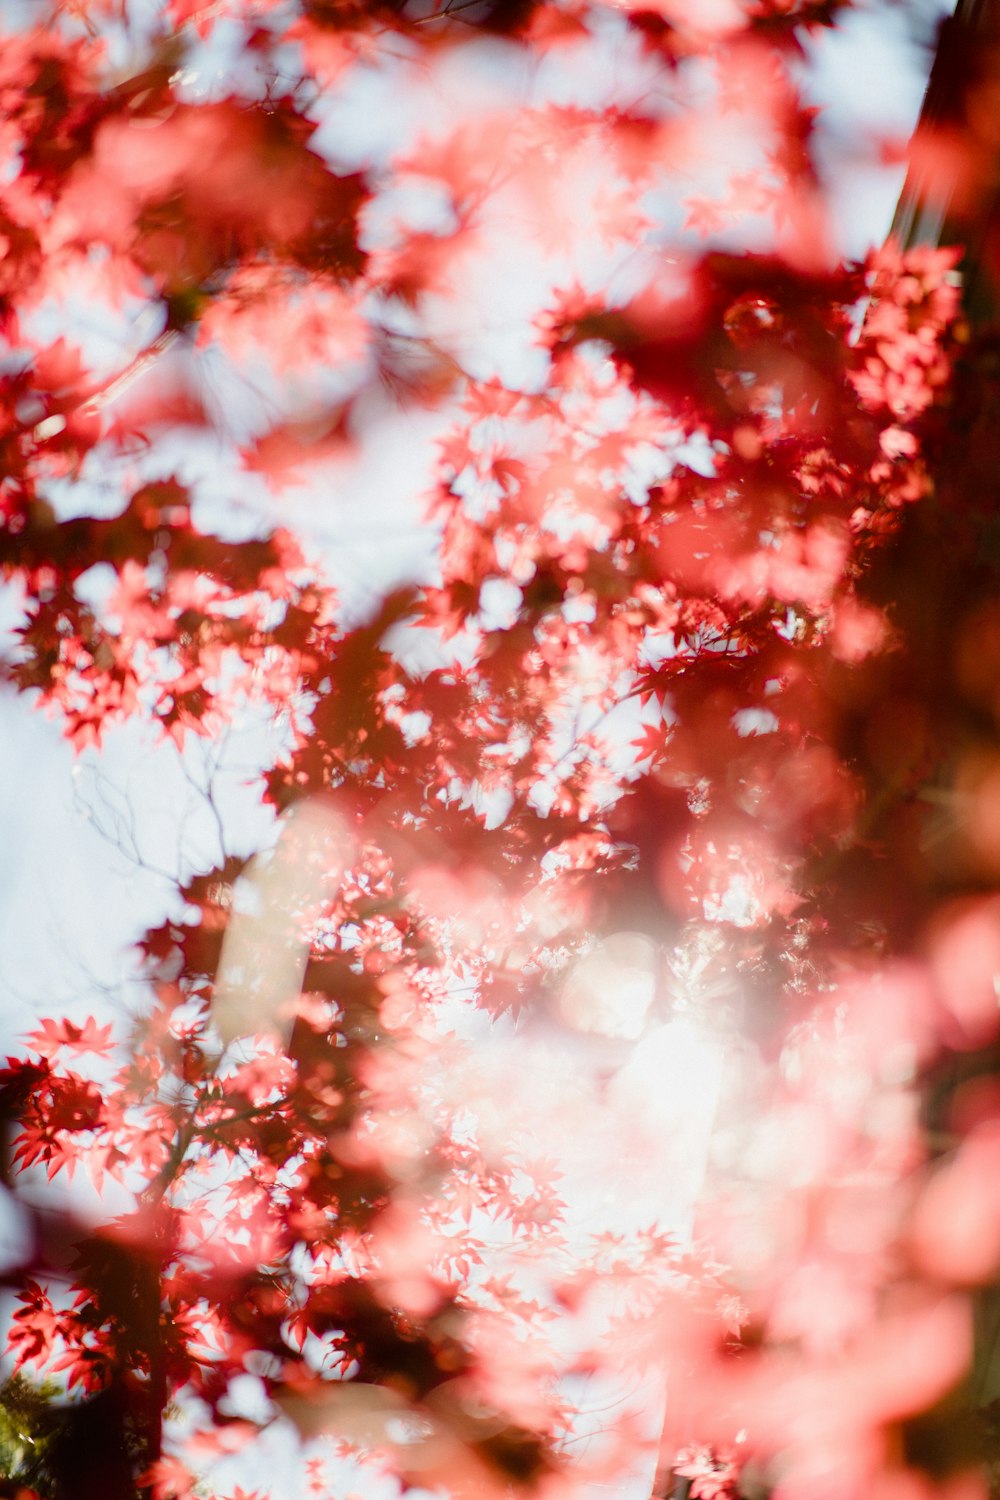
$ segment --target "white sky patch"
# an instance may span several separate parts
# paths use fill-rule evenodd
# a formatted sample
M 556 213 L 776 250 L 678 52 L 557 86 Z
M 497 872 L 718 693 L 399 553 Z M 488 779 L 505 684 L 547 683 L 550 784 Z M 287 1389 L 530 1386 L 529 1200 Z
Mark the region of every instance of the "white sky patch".
M 955 8 L 948 0 L 919 0 L 918 4 L 854 8 L 842 13 L 835 28 L 819 30 L 806 44 L 811 99 L 822 108 L 818 134 L 820 158 L 825 167 L 831 219 L 841 255 L 860 258 L 886 238 L 905 175 L 905 163 L 888 164 L 882 160 L 882 143 L 904 147 L 915 125 L 928 78 L 935 23 Z
M 779 729 L 779 721 L 776 715 L 769 710 L 757 707 L 751 707 L 739 710 L 733 716 L 732 722 L 738 734 L 745 737 L 769 734 Z

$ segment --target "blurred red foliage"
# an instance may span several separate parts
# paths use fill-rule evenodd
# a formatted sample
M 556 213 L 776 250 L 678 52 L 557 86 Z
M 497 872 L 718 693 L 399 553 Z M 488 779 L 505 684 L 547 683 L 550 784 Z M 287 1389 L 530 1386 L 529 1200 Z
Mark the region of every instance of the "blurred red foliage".
M 0 211 L 0 567 L 24 610 L 3 670 L 93 756 L 118 722 L 136 718 L 176 745 L 218 736 L 248 708 L 284 725 L 260 792 L 279 820 L 274 848 L 183 879 L 169 914 L 140 944 L 149 1005 L 132 1027 L 47 1015 L 0 1074 L 11 1186 L 32 1217 L 31 1245 L 3 1280 L 16 1294 L 8 1353 L 78 1393 L 51 1461 L 50 1500 L 184 1499 L 214 1484 L 209 1468 L 287 1417 L 309 1451 L 310 1494 L 338 1493 L 313 1445 L 322 1435 L 380 1477 L 460 1495 L 636 1493 L 658 1468 L 675 1495 L 858 1499 L 982 1495 L 981 1444 L 962 1414 L 996 1393 L 989 1349 L 972 1391 L 973 1316 L 1000 1271 L 997 1090 L 1000 832 L 995 506 L 999 464 L 996 340 L 962 319 L 956 250 L 888 244 L 859 265 L 836 262 L 802 63 L 804 43 L 846 7 L 817 3 L 437 0 L 423 4 L 180 0 L 155 8 L 76 0 L 3 37 Z M 308 530 L 283 513 L 288 485 L 324 486 L 399 408 L 437 418 L 435 475 L 418 515 L 437 529 L 433 573 L 385 593 L 364 619 L 340 606 Z M 235 540 L 185 465 L 185 448 L 208 440 L 252 477 L 268 520 Z M 132 1206 L 96 1225 L 31 1207 L 34 1174 L 70 1178 L 76 1168 Z M 983 151 L 952 124 L 920 133 L 918 167 L 980 182 Z M 116 364 L 65 331 L 74 297 L 127 328 Z M 637 1378 L 596 1431 L 584 1387 Z M 196 88 L 205 52 L 237 36 L 239 63 Z M 366 136 L 365 90 L 378 90 L 393 127 Z M 113 515 L 86 513 L 98 478 L 119 498 Z M 264 1401 L 248 1416 L 233 1393 L 250 1376 Z

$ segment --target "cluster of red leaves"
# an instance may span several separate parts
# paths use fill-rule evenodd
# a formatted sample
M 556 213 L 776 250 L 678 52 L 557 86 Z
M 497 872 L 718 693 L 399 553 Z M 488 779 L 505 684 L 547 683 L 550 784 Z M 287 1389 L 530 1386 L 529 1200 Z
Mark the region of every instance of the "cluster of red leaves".
M 952 252 L 887 248 L 860 266 L 837 266 L 826 250 L 813 115 L 798 85 L 802 40 L 838 7 L 743 0 L 714 3 L 192 3 L 161 5 L 139 71 L 123 81 L 108 59 L 142 32 L 129 7 L 77 0 L 53 26 L 3 38 L 0 315 L 10 351 L 0 370 L 0 564 L 24 611 L 4 670 L 92 754 L 114 722 L 138 718 L 176 742 L 219 735 L 250 703 L 283 720 L 284 747 L 262 782 L 281 829 L 272 851 L 193 875 L 141 947 L 150 1003 L 130 1034 L 48 1017 L 0 1074 L 14 1185 L 84 1169 L 133 1205 L 97 1229 L 36 1216 L 8 1344 L 17 1365 L 65 1375 L 94 1431 L 114 1433 L 117 1468 L 89 1458 L 53 1497 L 193 1495 L 198 1456 L 223 1459 L 281 1413 L 420 1486 L 488 1496 L 518 1484 L 552 1500 L 656 1460 L 708 1500 L 753 1486 L 797 1496 L 976 1494 L 964 1455 L 923 1475 L 908 1436 L 961 1379 L 969 1361 L 966 1289 L 997 1274 L 997 1100 L 985 1089 L 955 1106 L 956 1154 L 933 1168 L 917 1112 L 919 1075 L 996 1045 L 997 902 L 982 894 L 936 910 L 911 809 L 942 763 L 929 729 L 935 690 L 912 628 L 918 590 L 888 562 L 918 530 L 946 444 L 958 297 Z M 212 532 L 212 502 L 184 472 L 177 439 L 210 437 L 279 496 L 367 439 L 388 394 L 440 417 L 435 476 L 423 515 L 438 528 L 434 578 L 391 591 L 364 621 L 346 617 L 305 539 L 269 522 L 249 541 Z M 492 96 L 357 165 L 348 138 L 329 147 L 329 101 L 400 72 L 413 91 L 491 56 L 588 75 L 610 34 L 642 88 L 589 102 Z M 984 731 L 961 763 L 969 805 L 947 880 L 997 878 L 997 754 Z M 718 1079 L 682 1076 L 707 1050 L 684 1017 L 695 1010 L 724 1030 L 737 1087 L 722 1088 L 709 1188 L 692 1227 L 706 1149 L 689 1120 L 714 1113 Z M 51 328 L 81 284 L 130 329 L 115 369 Z M 656 203 L 693 161 L 709 181 L 739 135 L 741 171 L 695 198 L 669 255 Z M 220 23 L 244 28 L 244 72 L 205 99 L 185 81 Z M 573 1391 L 628 1368 L 653 1386 L 595 1436 Z M 518 360 L 504 362 L 480 335 L 506 253 L 521 332 Z M 973 642 L 998 624 L 985 605 L 965 649 L 957 696 L 997 703 Z M 770 250 L 693 242 L 748 215 L 771 224 Z M 177 1402 L 199 1412 L 200 1438 L 164 1449 L 164 1423 Z M 621 1223 L 600 1229 L 579 1181 L 591 1172 Z M 270 1415 L 233 1416 L 240 1377 L 257 1380 Z M 79 513 L 99 475 L 118 500 L 110 519 Z M 667 1380 L 662 1452 L 650 1416 Z M 239 404 L 258 376 L 265 395 L 245 418 Z

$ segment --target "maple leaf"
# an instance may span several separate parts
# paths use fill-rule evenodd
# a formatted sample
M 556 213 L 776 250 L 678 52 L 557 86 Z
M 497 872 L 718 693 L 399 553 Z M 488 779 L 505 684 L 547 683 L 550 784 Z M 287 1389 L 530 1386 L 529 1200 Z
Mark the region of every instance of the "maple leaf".
M 41 1029 L 27 1035 L 26 1040 L 32 1050 L 47 1058 L 53 1058 L 62 1048 L 71 1053 L 91 1053 L 101 1055 L 106 1054 L 109 1049 L 112 1032 L 112 1024 L 99 1026 L 93 1016 L 88 1016 L 81 1027 L 67 1018 L 56 1020 L 49 1018 L 43 1020 Z
M 667 725 L 662 721 L 657 724 L 645 724 L 641 735 L 631 740 L 630 744 L 637 752 L 635 758 L 637 762 L 650 758 L 657 757 L 665 745 L 667 732 Z
M 26 1277 L 23 1288 L 17 1293 L 17 1300 L 24 1305 L 15 1310 L 7 1342 L 7 1351 L 15 1356 L 15 1368 L 19 1369 L 26 1362 L 38 1362 L 48 1357 L 60 1332 L 60 1321 L 48 1296 L 37 1282 Z
M 729 220 L 729 212 L 725 206 L 704 197 L 692 197 L 684 201 L 684 205 L 687 210 L 687 215 L 684 222 L 684 228 L 693 231 L 703 237 L 708 237 L 725 228 Z
M 690 1493 L 697 1500 L 722 1500 L 737 1494 L 738 1470 L 733 1454 L 708 1448 L 686 1448 L 679 1452 L 674 1464 L 674 1473 L 691 1481 Z
M 139 1476 L 138 1483 L 140 1489 L 149 1490 L 150 1500 L 196 1500 L 195 1477 L 180 1459 L 167 1455 L 153 1463 Z
M 54 1373 L 66 1372 L 67 1386 L 71 1391 L 78 1384 L 86 1395 L 92 1395 L 106 1386 L 111 1363 L 107 1350 L 90 1348 L 78 1342 L 49 1363 L 48 1368 Z

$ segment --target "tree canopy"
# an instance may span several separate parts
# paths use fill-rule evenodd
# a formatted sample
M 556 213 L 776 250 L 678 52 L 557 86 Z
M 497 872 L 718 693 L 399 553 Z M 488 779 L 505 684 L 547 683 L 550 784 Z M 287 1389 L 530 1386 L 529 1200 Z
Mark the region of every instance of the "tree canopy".
M 979 1494 L 997 1376 L 987 1327 L 999 1261 L 1000 800 L 995 337 L 961 309 L 960 246 L 885 244 L 857 263 L 840 260 L 808 59 L 851 8 L 834 0 L 156 0 L 63 0 L 5 20 L 0 70 L 5 165 L 0 180 L 0 565 L 19 616 L 3 658 L 5 680 L 50 715 L 88 765 L 129 721 L 180 766 L 242 725 L 258 735 L 248 782 L 270 830 L 251 849 L 206 783 L 215 854 L 181 856 L 163 916 L 140 937 L 142 1004 L 104 1013 L 45 1004 L 0 1073 L 8 1195 L 30 1228 L 6 1271 L 11 1395 L 44 1435 L 44 1454 L 10 1445 L 11 1477 L 57 1500 L 433 1493 L 568 1500 L 597 1494 L 973 1500 Z M 988 66 L 970 82 L 966 117 L 929 122 L 917 139 L 925 203 L 963 166 L 966 222 L 990 170 L 980 124 L 994 88 Z M 339 536 L 370 527 L 368 579 L 335 580 Z M 393 479 L 347 507 L 344 476 L 389 452 Z M 25 1376 L 57 1394 L 36 1410 Z

